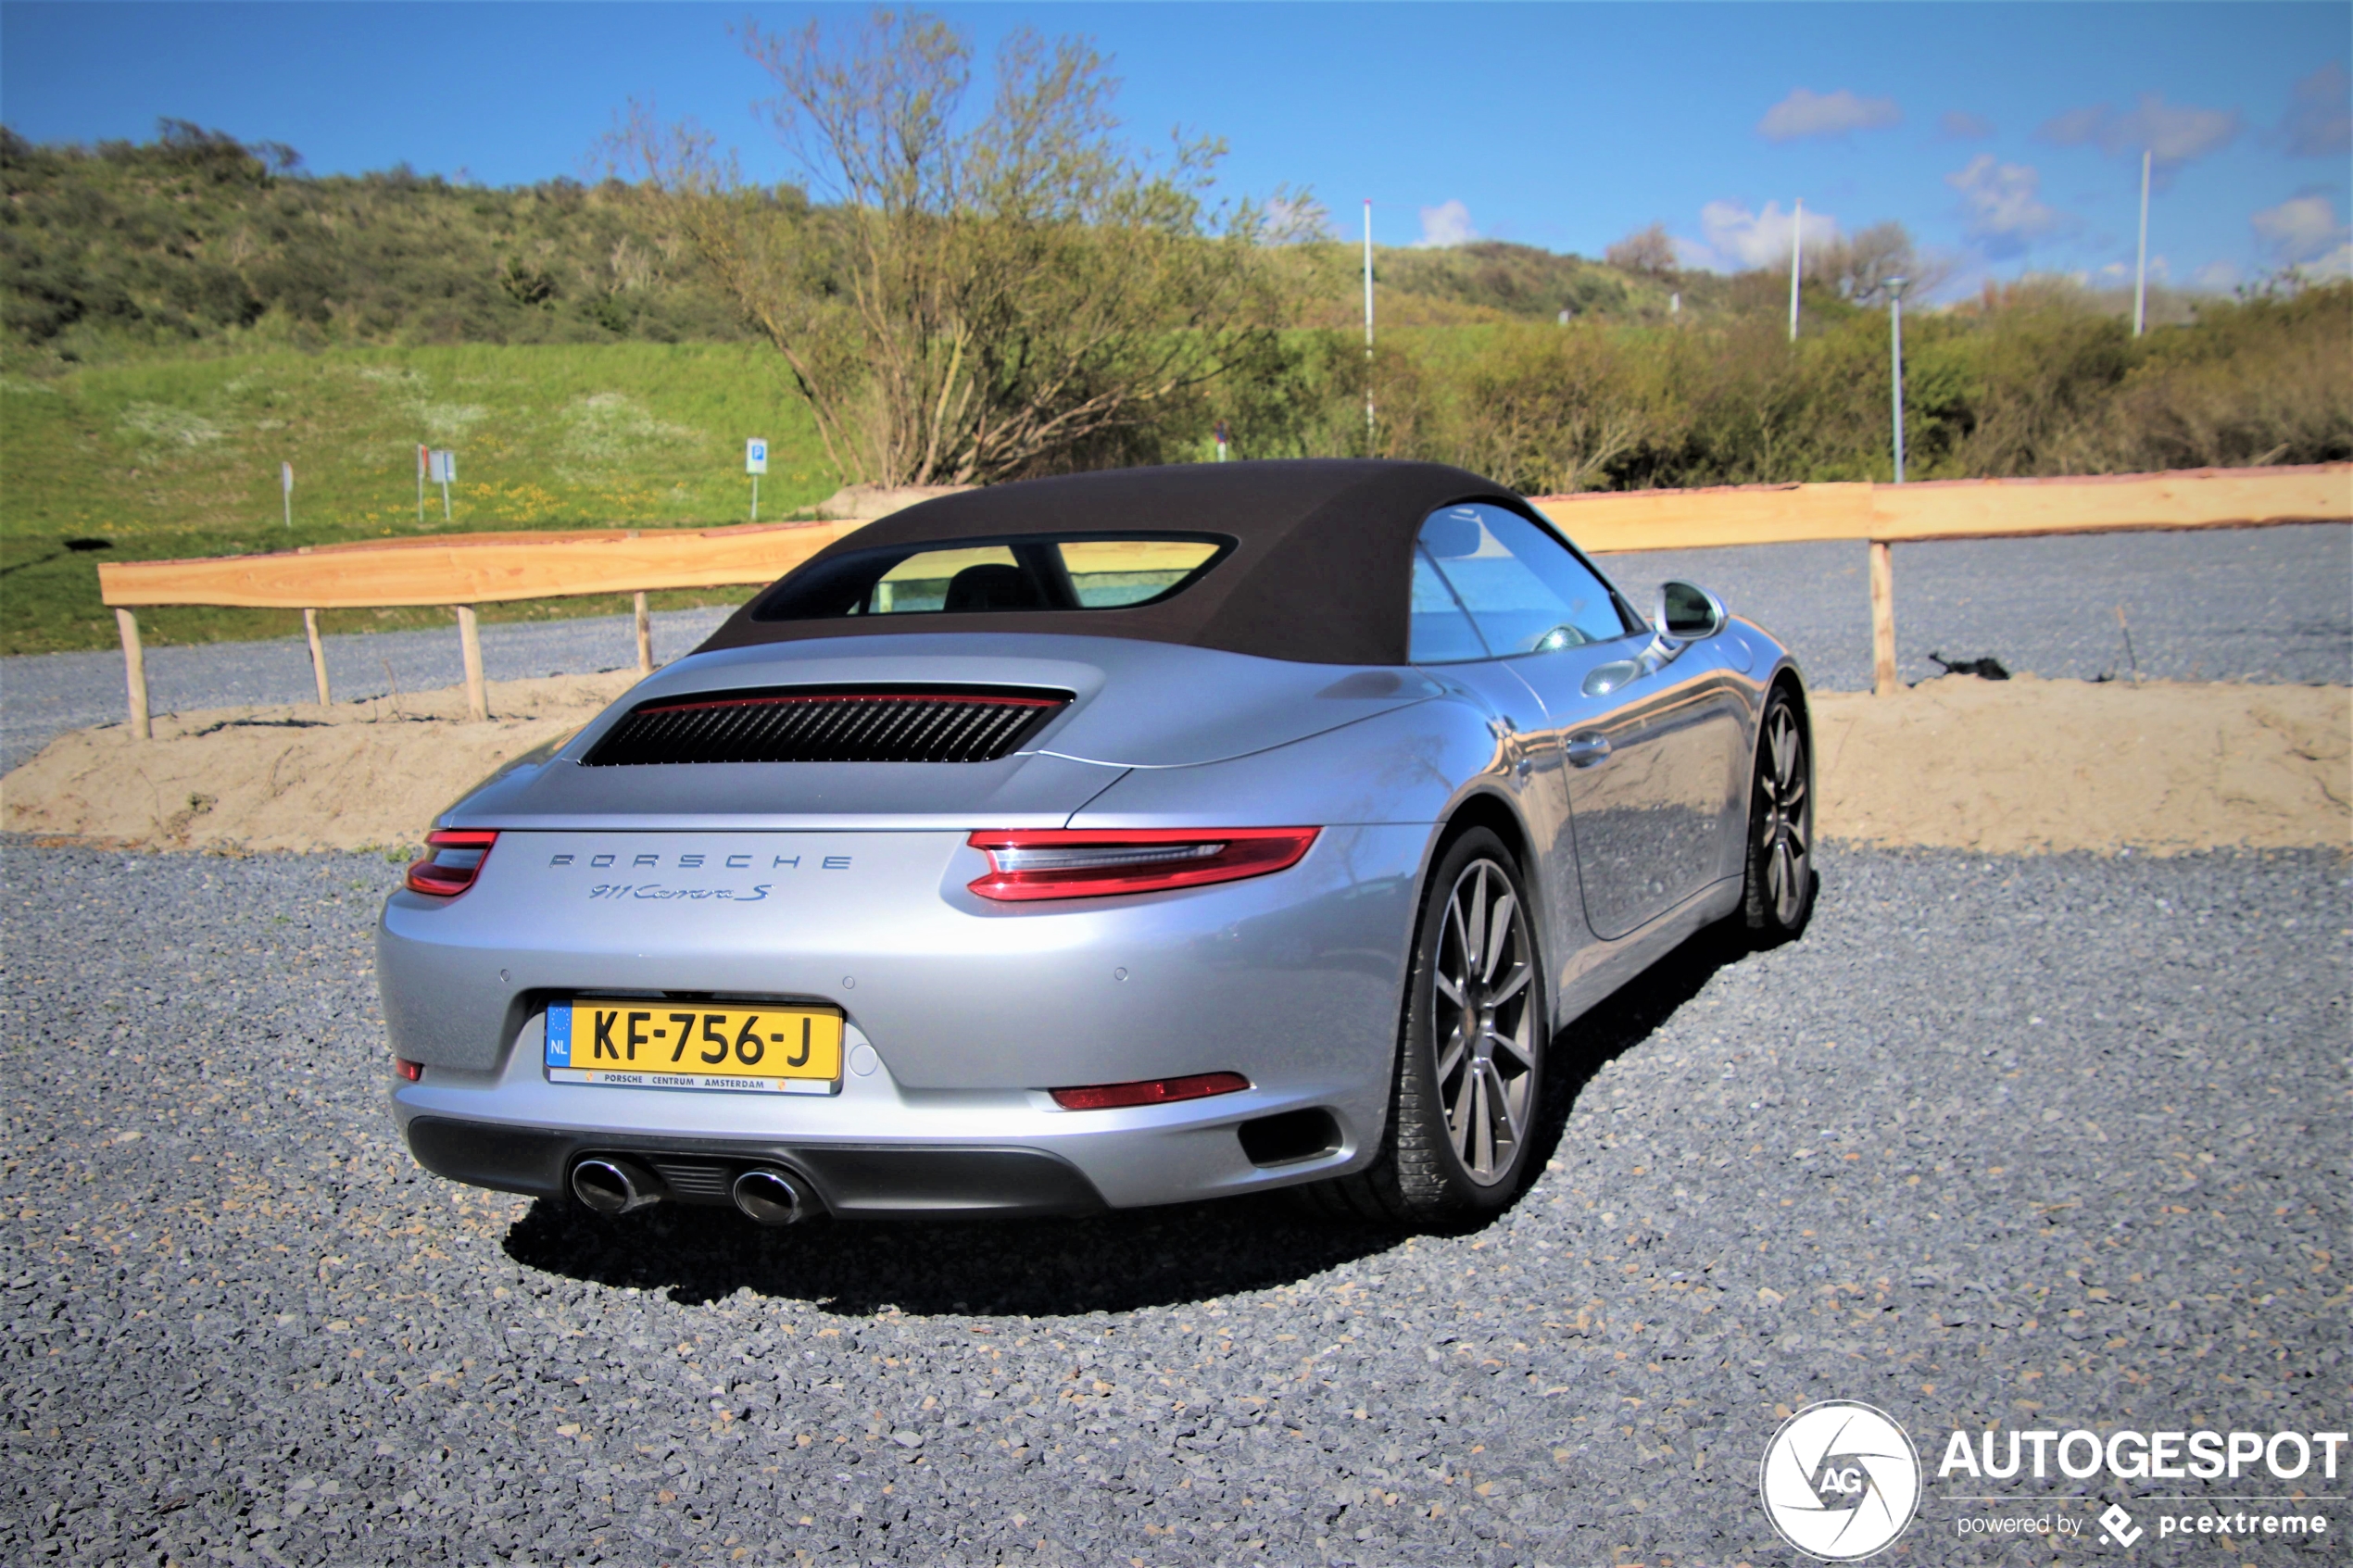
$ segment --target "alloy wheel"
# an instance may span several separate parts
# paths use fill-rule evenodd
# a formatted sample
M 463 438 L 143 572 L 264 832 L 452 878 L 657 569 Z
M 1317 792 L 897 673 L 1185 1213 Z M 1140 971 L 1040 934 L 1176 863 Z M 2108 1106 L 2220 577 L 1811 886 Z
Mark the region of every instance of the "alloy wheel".
M 1482 858 L 1464 869 L 1449 895 L 1433 976 L 1435 1076 L 1448 1139 L 1464 1172 L 1479 1185 L 1494 1185 L 1515 1171 L 1517 1153 L 1531 1129 L 1540 1043 L 1533 1038 L 1538 1011 L 1532 1005 L 1534 972 L 1524 909 L 1502 867 Z

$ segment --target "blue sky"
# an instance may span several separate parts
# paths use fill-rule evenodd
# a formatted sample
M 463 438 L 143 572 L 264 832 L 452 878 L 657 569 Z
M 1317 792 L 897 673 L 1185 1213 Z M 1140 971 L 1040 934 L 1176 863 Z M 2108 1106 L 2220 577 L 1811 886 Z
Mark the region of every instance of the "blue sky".
M 1307 186 L 1353 236 L 1368 196 L 1379 244 L 1486 236 L 1591 254 L 1652 220 L 1666 222 L 1693 263 L 1731 268 L 1787 255 L 1791 203 L 1804 200 L 1809 235 L 1894 219 L 1954 265 L 1948 294 L 2031 270 L 2115 276 L 2133 262 L 2141 146 L 2160 158 L 2149 243 L 2158 276 L 2223 287 L 2288 263 L 2345 270 L 2353 196 L 2347 99 L 2353 6 L 2328 4 L 1171 5 L 1078 3 L 937 6 L 987 48 L 1013 27 L 1091 36 L 1125 82 L 1119 108 L 1139 142 L 1182 126 L 1228 140 L 1222 188 L 1236 194 Z M 577 173 L 614 114 L 632 95 L 704 121 L 763 179 L 794 174 L 753 104 L 772 89 L 730 32 L 748 16 L 765 28 L 857 20 L 864 7 L 610 4 L 331 5 L 0 4 L 0 119 L 32 140 L 146 139 L 162 115 L 295 146 L 314 172 L 411 167 L 497 185 Z

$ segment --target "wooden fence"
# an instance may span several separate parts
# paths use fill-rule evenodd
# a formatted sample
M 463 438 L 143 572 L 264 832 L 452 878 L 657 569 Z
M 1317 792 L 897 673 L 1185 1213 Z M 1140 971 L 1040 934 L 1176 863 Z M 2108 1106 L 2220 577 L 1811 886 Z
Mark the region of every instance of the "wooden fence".
M 638 668 L 652 671 L 647 593 L 659 589 L 765 584 L 863 523 L 847 521 L 686 530 L 488 533 L 333 545 L 273 554 L 185 560 L 108 563 L 98 566 L 102 601 L 114 608 L 126 658 L 132 728 L 138 739 L 151 734 L 143 652 L 134 608 L 174 604 L 302 609 L 320 704 L 329 703 L 331 687 L 316 619 L 321 608 L 448 606 L 456 611 L 471 710 L 477 719 L 488 717 L 475 606 L 485 603 L 619 593 L 634 594 Z
M 2107 532 L 2196 529 L 2353 521 L 2353 463 L 2271 469 L 2185 470 L 2120 476 L 1945 481 L 1905 484 L 1840 483 L 1588 494 L 1535 498 L 1579 546 L 1592 554 L 1831 541 L 1869 543 L 1875 690 L 1883 696 L 1897 690 L 1892 546 L 1902 543 Z
M 188 560 L 107 563 L 98 567 L 103 602 L 115 608 L 124 648 L 132 734 L 143 740 L 152 733 L 136 608 L 175 604 L 301 608 L 321 706 L 331 691 L 316 616 L 321 608 L 448 606 L 457 613 L 471 708 L 477 718 L 487 717 L 475 607 L 484 603 L 617 593 L 634 594 L 639 669 L 652 669 L 646 595 L 649 590 L 765 584 L 862 524 L 851 521 L 677 530 L 452 535 L 317 546 L 286 553 Z M 1876 689 L 1895 690 L 1892 546 L 1897 543 L 2109 531 L 2184 529 L 2353 521 L 2353 463 L 2296 468 L 2184 471 L 2116 477 L 1765 486 L 1543 496 L 1535 502 L 1592 553 L 1856 540 L 1869 544 Z

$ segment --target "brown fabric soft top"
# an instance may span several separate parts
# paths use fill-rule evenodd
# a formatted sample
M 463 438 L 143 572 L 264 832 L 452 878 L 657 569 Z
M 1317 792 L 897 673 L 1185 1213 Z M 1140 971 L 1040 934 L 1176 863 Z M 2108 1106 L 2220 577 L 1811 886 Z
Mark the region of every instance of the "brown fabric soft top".
M 1189 645 L 1298 662 L 1393 665 L 1406 663 L 1413 549 L 1419 526 L 1433 509 L 1466 501 L 1490 501 L 1537 518 L 1512 492 L 1465 470 L 1428 462 L 1302 458 L 1111 470 L 1015 483 L 928 500 L 870 524 L 829 546 L 781 581 L 789 583 L 837 558 L 878 548 L 1027 535 L 1210 534 L 1232 538 L 1237 546 L 1189 586 L 1159 602 L 1118 608 L 1007 610 L 764 621 L 755 618 L 772 587 L 737 610 L 697 652 L 814 638 L 922 633 L 1040 633 L 1108 636 Z

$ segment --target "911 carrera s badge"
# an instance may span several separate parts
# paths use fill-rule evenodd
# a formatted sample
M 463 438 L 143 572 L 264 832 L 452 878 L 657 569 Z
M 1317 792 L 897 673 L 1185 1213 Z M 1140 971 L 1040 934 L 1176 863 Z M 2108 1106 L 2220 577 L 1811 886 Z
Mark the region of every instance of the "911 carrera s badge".
M 750 903 L 764 901 L 769 898 L 772 884 L 760 884 L 745 888 L 724 886 L 711 887 L 688 887 L 650 883 L 647 884 L 601 884 L 593 885 L 587 892 L 591 900 L 725 901 Z
M 714 859 L 707 853 L 686 852 L 668 857 L 674 869 L 701 870 Z M 788 855 L 771 854 L 769 866 L 761 869 L 771 872 L 799 871 L 805 858 L 799 854 Z M 657 869 L 663 863 L 664 856 L 657 852 L 635 853 L 628 861 L 630 869 Z M 854 857 L 839 854 L 824 856 L 816 862 L 819 868 L 827 871 L 850 870 Z M 753 869 L 755 856 L 739 852 L 724 857 L 724 869 L 743 870 Z M 617 867 L 621 858 L 614 852 L 591 854 L 586 864 L 595 870 Z M 557 853 L 547 861 L 551 869 L 573 866 L 579 859 L 575 853 Z M 710 869 L 723 869 L 714 863 Z

